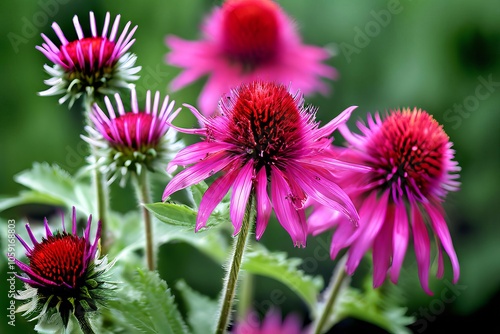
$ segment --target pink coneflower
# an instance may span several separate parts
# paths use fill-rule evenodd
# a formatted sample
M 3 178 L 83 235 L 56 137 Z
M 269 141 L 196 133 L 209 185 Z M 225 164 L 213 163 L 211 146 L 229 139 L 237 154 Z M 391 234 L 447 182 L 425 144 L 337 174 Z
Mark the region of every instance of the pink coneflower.
M 304 334 L 310 332 L 303 329 L 298 317 L 292 314 L 289 315 L 282 321 L 279 311 L 275 309 L 271 309 L 266 315 L 261 323 L 258 316 L 255 312 L 250 312 L 244 320 L 236 323 L 234 329 L 230 332 L 233 334 Z
M 51 67 L 45 63 L 44 68 L 52 77 L 44 82 L 51 87 L 47 90 L 39 93 L 43 96 L 65 94 L 58 102 L 63 103 L 69 99 L 71 105 L 83 94 L 93 94 L 97 92 L 104 94 L 114 93 L 119 88 L 128 87 L 129 81 L 138 80 L 137 74 L 141 67 L 134 67 L 136 56 L 127 52 L 136 39 L 131 39 L 138 26 L 133 27 L 129 32 L 130 23 L 129 21 L 118 38 L 118 28 L 120 20 L 120 14 L 115 19 L 108 38 L 108 31 L 110 20 L 110 14 L 106 13 L 102 34 L 98 35 L 94 13 L 90 12 L 91 37 L 85 37 L 77 16 L 74 16 L 73 21 L 77 35 L 77 40 L 68 41 L 58 24 L 54 22 L 52 27 L 60 41 L 61 45 L 57 46 L 46 35 L 42 34 L 45 43 L 35 47 L 40 51 L 55 65 Z
M 169 171 L 175 170 L 177 165 L 190 166 L 175 176 L 166 187 L 163 196 L 164 201 L 173 193 L 203 180 L 220 171 L 222 175 L 211 184 L 201 200 L 195 230 L 204 227 L 210 214 L 231 188 L 230 214 L 235 234 L 239 233 L 249 197 L 256 196 L 256 238 L 260 239 L 266 227 L 273 207 L 279 222 L 290 235 L 296 246 L 305 246 L 307 230 L 306 219 L 303 206 L 308 196 L 333 209 L 340 211 L 356 224 L 358 215 L 349 197 L 332 179 L 331 171 L 338 167 L 351 168 L 325 154 L 332 142 L 331 134 L 341 124 L 347 121 L 354 107 L 349 108 L 321 129 L 315 119 L 315 109 L 304 106 L 302 95 L 292 95 L 284 85 L 261 81 L 242 85 L 221 99 L 219 114 L 212 118 L 203 117 L 194 107 L 187 105 L 202 125 L 202 129 L 178 129 L 182 132 L 204 136 L 204 141 L 189 146 L 179 152 L 167 167 Z M 271 198 L 267 196 L 269 185 Z
M 454 274 L 453 280 L 456 284 L 459 277 L 459 264 L 445 220 L 442 202 L 448 191 L 457 191 L 459 186 L 457 179 L 460 168 L 454 159 L 454 151 L 448 137 L 440 125 L 426 112 L 416 108 L 399 110 L 388 113 L 383 121 L 377 113 L 374 118 L 369 115 L 367 126 L 358 121 L 358 126 L 362 134 L 351 133 L 345 125 L 339 128 L 349 145 L 346 151 L 342 153 L 347 160 L 372 167 L 372 171 L 362 176 L 355 172 L 347 172 L 344 178 L 346 183 L 356 180 L 360 182 L 346 190 L 358 208 L 361 217 L 358 229 L 353 229 L 350 224 L 344 223 L 342 217 L 325 208 L 318 208 L 310 217 L 310 231 L 316 234 L 328 228 L 336 227 L 331 246 L 331 257 L 335 258 L 342 248 L 348 247 L 347 273 L 351 274 L 355 271 L 363 255 L 371 248 L 373 252 L 374 287 L 379 287 L 384 281 L 389 269 L 392 283 L 397 281 L 412 231 L 421 285 L 428 294 L 432 294 L 429 288 L 430 252 L 429 229 L 435 234 L 438 251 L 438 265 L 437 276 L 442 277 L 444 270 L 442 247 L 450 258 Z
M 19 235 L 15 235 L 26 250 L 26 255 L 30 264 L 25 264 L 17 259 L 13 260 L 23 272 L 23 276 L 16 276 L 25 283 L 26 290 L 20 292 L 17 298 L 23 300 L 31 299 L 28 303 L 18 308 L 18 312 L 25 312 L 25 314 L 40 312 L 34 319 L 47 320 L 57 313 L 61 316 L 63 326 L 67 326 L 70 314 L 74 314 L 82 326 L 89 326 L 86 317 L 88 313 L 95 312 L 105 301 L 115 285 L 107 283 L 106 273 L 111 266 L 105 257 L 99 259 L 99 253 L 98 246 L 100 237 L 101 225 L 99 220 L 93 244 L 90 240 L 90 233 L 92 216 L 89 216 L 83 237 L 77 236 L 77 224 L 75 208 L 73 206 L 72 219 L 72 232 L 66 232 L 63 216 L 62 225 L 63 230 L 52 233 L 46 218 L 44 222 L 46 235 L 40 242 L 36 240 L 28 223 L 26 227 L 28 234 L 33 245 L 31 248 Z
M 243 83 L 249 83 L 255 80 L 273 81 L 287 85 L 291 84 L 294 92 L 299 89 L 305 94 L 316 92 L 326 93 L 328 88 L 321 78 L 334 79 L 337 75 L 335 69 L 322 63 L 330 57 L 330 53 L 324 48 L 303 44 L 292 19 L 282 10 L 278 4 L 270 0 L 228 0 L 223 3 L 222 7 L 217 7 L 205 20 L 202 28 L 203 36 L 200 41 L 187 41 L 175 36 L 167 36 L 166 43 L 171 50 L 167 55 L 166 63 L 183 68 L 183 72 L 171 82 L 171 88 L 177 90 L 208 74 L 208 80 L 199 97 L 198 103 L 203 114 L 210 115 L 216 111 L 218 101 L 223 94 Z
M 115 94 L 118 114 L 116 112 L 108 97 L 104 98 L 107 109 L 107 114 L 95 103 L 90 117 L 95 128 L 87 126 L 88 137 L 81 137 L 93 146 L 98 157 L 96 163 L 103 173 L 109 176 L 110 183 L 120 176 L 122 186 L 126 181 L 129 170 L 141 175 L 144 168 L 150 171 L 160 171 L 164 166 L 182 146 L 181 142 L 176 142 L 176 131 L 168 127 L 167 120 L 175 105 L 175 101 L 169 101 L 168 95 L 161 101 L 160 92 L 156 92 L 152 100 L 151 91 L 147 91 L 145 109 L 140 110 L 135 89 L 131 89 L 131 112 L 125 112 L 125 108 L 119 94 Z

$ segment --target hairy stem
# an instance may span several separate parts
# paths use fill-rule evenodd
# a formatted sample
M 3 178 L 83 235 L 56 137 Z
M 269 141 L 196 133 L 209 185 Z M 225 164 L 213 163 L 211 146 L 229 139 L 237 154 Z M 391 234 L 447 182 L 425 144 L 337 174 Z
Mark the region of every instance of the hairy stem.
M 145 232 L 146 243 L 145 248 L 147 265 L 148 269 L 152 271 L 155 270 L 155 266 L 153 246 L 153 238 L 151 217 L 150 212 L 141 204 L 151 203 L 151 197 L 148 177 L 147 175 L 147 171 L 143 170 L 139 175 L 135 174 L 136 178 L 136 189 L 138 201 L 142 211 L 144 224 Z
M 321 313 L 314 323 L 314 325 L 312 333 L 317 334 L 323 333 L 326 328 L 324 328 L 334 309 L 335 302 L 338 295 L 343 282 L 347 276 L 345 269 L 345 264 L 347 260 L 347 254 L 341 258 L 337 264 L 332 276 L 329 286 L 326 301 Z
M 244 252 L 246 247 L 249 234 L 252 223 L 255 217 L 255 206 L 254 208 L 255 199 L 252 194 L 247 204 L 246 210 L 241 229 L 233 244 L 233 252 L 230 264 L 228 268 L 224 282 L 223 293 L 224 294 L 221 301 L 220 308 L 219 318 L 216 330 L 216 334 L 224 334 L 230 321 L 233 301 L 235 296 L 238 277 Z

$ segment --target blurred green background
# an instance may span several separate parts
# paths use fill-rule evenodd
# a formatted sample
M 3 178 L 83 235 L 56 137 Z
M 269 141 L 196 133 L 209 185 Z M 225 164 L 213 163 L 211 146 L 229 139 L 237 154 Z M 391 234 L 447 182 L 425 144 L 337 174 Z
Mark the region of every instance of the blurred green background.
M 468 324 L 492 324 L 500 306 L 500 228 L 498 215 L 500 176 L 500 1 L 451 1 L 453 0 L 389 1 L 280 0 L 280 4 L 294 18 L 306 44 L 326 45 L 337 53 L 327 62 L 338 69 L 340 78 L 331 83 L 331 96 L 311 96 L 305 101 L 318 107 L 318 119 L 326 122 L 350 105 L 359 105 L 351 120 L 364 119 L 367 113 L 402 107 L 419 107 L 431 113 L 444 127 L 454 145 L 461 169 L 461 192 L 449 194 L 445 205 L 452 237 L 461 265 L 460 285 L 449 296 L 451 271 L 448 265 L 443 281 L 431 278 L 435 297 L 429 297 L 418 287 L 413 254 L 408 254 L 401 283 L 409 310 L 420 322 L 410 328 L 416 332 L 438 332 L 445 328 L 460 328 Z M 34 48 L 42 43 L 41 32 L 56 40 L 50 25 L 55 20 L 69 38 L 76 36 L 71 17 L 78 15 L 82 26 L 89 32 L 88 10 L 96 13 L 98 30 L 102 28 L 105 11 L 122 15 L 121 29 L 128 20 L 138 26 L 132 51 L 138 56 L 138 64 L 142 66 L 141 77 L 137 84 L 139 100 L 143 101 L 146 89 L 157 90 L 171 95 L 176 101 L 195 105 L 202 80 L 173 94 L 166 85 L 180 71 L 165 64 L 164 57 L 167 51 L 163 40 L 168 33 L 188 39 L 197 39 L 200 21 L 219 1 L 197 0 L 173 1 L 96 1 L 52 0 L 26 1 L 4 2 L 0 22 L 0 63 L 2 78 L 0 90 L 0 158 L 0 194 L 15 196 L 22 187 L 13 181 L 14 174 L 30 167 L 34 161 L 55 163 L 72 173 L 85 164 L 86 145 L 80 140 L 83 119 L 77 105 L 70 111 L 57 103 L 57 97 L 38 97 L 37 92 L 47 89 L 42 80 L 49 78 L 42 68 L 47 59 Z M 220 288 L 221 267 L 186 244 L 170 244 L 162 247 L 161 275 L 170 283 L 182 277 L 195 289 L 214 297 Z M 316 249 L 330 240 L 328 235 L 310 239 L 307 249 L 294 249 L 288 235 L 275 223 L 271 223 L 262 240 L 269 249 L 285 251 L 295 257 L 312 258 Z M 254 307 L 276 288 L 286 291 L 286 301 L 279 306 L 285 312 L 306 312 L 300 300 L 282 286 L 268 279 L 257 278 L 259 286 Z M 51 213 L 52 208 L 28 206 L 1 212 L 2 221 L 24 217 L 37 219 Z M 112 187 L 112 205 L 115 210 L 125 211 L 135 207 L 134 198 Z M 12 333 L 14 328 L 6 325 L 5 310 L 7 306 L 5 276 L 3 272 L 0 284 L 0 333 Z M 325 259 L 303 270 L 328 278 L 335 263 Z M 348 320 L 335 328 L 337 333 L 347 333 L 365 327 L 357 322 Z M 196 120 L 186 110 L 179 118 L 180 125 L 195 126 Z M 157 184 L 155 201 L 159 201 L 164 184 Z M 24 321 L 18 315 L 16 331 L 23 327 Z M 197 139 L 186 137 L 188 143 Z M 308 314 L 301 313 L 305 322 Z

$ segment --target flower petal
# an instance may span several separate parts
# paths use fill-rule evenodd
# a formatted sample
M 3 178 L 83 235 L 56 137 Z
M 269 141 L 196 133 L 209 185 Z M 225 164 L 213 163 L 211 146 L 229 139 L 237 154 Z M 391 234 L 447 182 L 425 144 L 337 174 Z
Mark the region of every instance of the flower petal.
M 273 206 L 278 220 L 283 227 L 289 234 L 293 241 L 295 246 L 305 246 L 306 240 L 307 227 L 303 210 L 297 210 L 292 202 L 290 197 L 291 191 L 287 183 L 280 170 L 274 166 L 271 166 L 271 194 Z
M 219 171 L 230 164 L 236 158 L 228 156 L 226 152 L 219 152 L 212 155 L 206 159 L 192 166 L 185 169 L 175 176 L 167 185 L 162 196 L 162 200 L 164 201 L 173 193 L 181 189 L 183 189 L 191 185 L 198 183 Z
M 359 233 L 349 250 L 349 257 L 346 264 L 347 272 L 351 275 L 353 274 L 367 250 L 373 245 L 373 242 L 385 221 L 386 217 L 386 211 L 388 203 L 389 192 L 385 191 L 379 199 L 375 192 L 372 192 L 363 205 L 362 210 L 361 208 L 362 213 L 358 229 Z M 370 214 L 364 214 L 366 209 L 366 213 Z
M 423 204 L 425 209 L 429 215 L 432 228 L 438 237 L 441 242 L 443 247 L 447 253 L 450 258 L 452 265 L 454 274 L 453 283 L 457 283 L 460 275 L 460 268 L 457 256 L 453 246 L 452 240 L 445 220 L 442 212 L 436 203 Z
M 234 181 L 238 174 L 238 170 L 234 170 L 227 173 L 214 181 L 206 191 L 201 200 L 197 217 L 195 231 L 197 231 L 206 225 L 207 220 L 215 208 L 221 201 L 229 190 Z
M 385 280 L 391 261 L 392 241 L 392 236 L 394 220 L 394 211 L 389 208 L 386 215 L 385 221 L 375 239 L 373 245 L 373 250 L 372 254 L 373 262 L 373 287 L 376 288 L 382 285 Z
M 432 296 L 433 294 L 429 288 L 430 253 L 430 243 L 427 229 L 423 220 L 423 218 L 417 204 L 414 202 L 410 204 L 411 208 L 412 222 L 412 228 L 414 239 L 414 244 L 417 261 L 419 278 L 423 289 L 426 293 Z
M 267 185 L 268 181 L 267 179 L 266 168 L 261 168 L 256 177 L 256 190 L 255 188 L 256 196 L 256 212 L 257 210 L 256 219 L 256 239 L 259 240 L 262 236 L 267 226 L 272 210 L 272 206 L 267 191 Z
M 394 226 L 393 231 L 392 243 L 393 251 L 393 258 L 392 265 L 390 271 L 390 275 L 391 281 L 395 284 L 397 284 L 400 272 L 404 259 L 406 252 L 409 239 L 409 227 L 408 216 L 404 202 L 400 204 L 395 204 Z
M 321 204 L 330 207 L 343 213 L 356 225 L 359 219 L 359 216 L 355 207 L 348 195 L 335 182 L 331 181 L 329 175 L 323 171 L 317 170 L 311 170 L 307 168 L 298 168 L 295 166 L 287 166 L 290 176 L 303 188 L 307 195 L 309 195 Z
M 237 173 L 237 176 L 234 181 L 231 197 L 230 206 L 230 215 L 234 228 L 234 235 L 238 234 L 241 228 L 243 220 L 246 210 L 248 201 L 253 184 L 252 182 L 254 169 L 252 159 L 244 164 L 242 169 Z

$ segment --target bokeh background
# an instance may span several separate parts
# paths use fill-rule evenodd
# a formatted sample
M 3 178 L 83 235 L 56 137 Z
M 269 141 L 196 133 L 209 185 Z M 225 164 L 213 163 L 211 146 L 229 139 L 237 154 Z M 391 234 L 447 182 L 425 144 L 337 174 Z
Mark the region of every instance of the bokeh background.
M 419 323 L 409 327 L 414 331 L 430 333 L 463 327 L 468 324 L 495 325 L 500 304 L 500 229 L 498 212 L 500 190 L 500 2 L 493 0 L 474 1 L 460 0 L 391 0 L 387 1 L 279 0 L 280 5 L 295 19 L 306 44 L 326 45 L 337 54 L 327 62 L 339 70 L 340 78 L 330 83 L 333 92 L 328 96 L 311 96 L 306 101 L 318 107 L 318 118 L 326 122 L 350 105 L 359 105 L 350 122 L 367 117 L 366 113 L 404 107 L 417 107 L 427 110 L 442 124 L 454 145 L 457 159 L 461 166 L 461 190 L 448 196 L 445 205 L 452 237 L 461 265 L 461 276 L 457 288 L 450 288 L 451 272 L 449 265 L 442 280 L 431 278 L 435 297 L 426 296 L 418 286 L 413 255 L 408 254 L 400 284 L 409 315 L 414 315 Z M 89 31 L 88 11 L 94 10 L 100 30 L 106 11 L 122 15 L 121 28 L 128 20 L 139 26 L 132 49 L 142 67 L 141 78 L 137 83 L 140 100 L 144 98 L 146 89 L 159 90 L 180 102 L 195 104 L 203 80 L 176 92 L 169 92 L 168 83 L 180 71 L 165 64 L 164 58 L 168 50 L 164 43 L 166 34 L 174 34 L 187 39 L 198 39 L 200 21 L 220 1 L 198 0 L 170 1 L 129 1 L 24 0 L 3 2 L 0 26 L 0 158 L 0 195 L 13 197 L 23 188 L 12 180 L 15 174 L 30 167 L 32 163 L 45 161 L 58 164 L 72 174 L 85 164 L 86 146 L 81 140 L 83 117 L 77 106 L 68 112 L 67 105 L 58 106 L 56 97 L 39 97 L 37 92 L 47 89 L 42 80 L 49 78 L 42 68 L 47 59 L 34 48 L 42 43 L 41 32 L 56 40 L 50 24 L 56 20 L 67 36 L 75 36 L 71 18 L 77 14 L 83 27 Z M 219 265 L 184 243 L 162 246 L 161 275 L 170 283 L 182 278 L 195 289 L 213 297 L 218 293 L 223 272 Z M 287 234 L 276 224 L 271 223 L 262 241 L 268 248 L 287 252 L 292 256 L 307 258 L 314 256 L 313 251 L 330 240 L 328 235 L 310 239 L 307 249 L 294 249 Z M 286 300 L 279 306 L 285 313 L 298 312 L 306 322 L 305 310 L 299 299 L 284 287 L 269 279 L 257 278 L 259 287 L 254 307 L 275 289 L 285 290 Z M 27 325 L 19 315 L 16 329 L 6 325 L 5 310 L 7 306 L 6 275 L 2 271 L 0 285 L 0 333 L 29 332 L 33 324 Z M 3 235 L 6 220 L 26 217 L 36 220 L 53 212 L 53 208 L 38 206 L 22 206 L 1 213 Z M 112 208 L 125 212 L 136 205 L 129 192 L 112 187 Z M 352 318 L 334 328 L 337 333 L 377 330 Z M 325 260 L 303 269 L 312 274 L 322 275 L 327 280 L 334 266 L 333 261 Z M 179 117 L 179 124 L 190 127 L 197 123 L 187 111 Z M 157 184 L 155 201 L 160 201 L 160 194 L 165 184 Z M 188 143 L 197 139 L 185 137 Z

